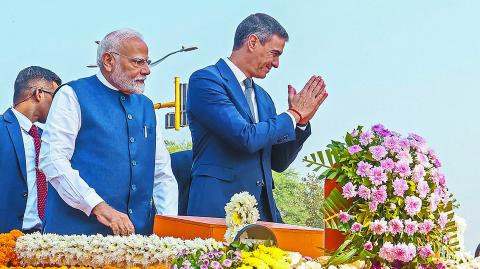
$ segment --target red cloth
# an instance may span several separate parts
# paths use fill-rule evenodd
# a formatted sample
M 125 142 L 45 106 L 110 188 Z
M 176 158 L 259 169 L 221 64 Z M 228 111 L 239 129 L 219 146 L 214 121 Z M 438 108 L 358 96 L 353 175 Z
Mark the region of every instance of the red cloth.
M 39 160 L 39 155 L 41 142 L 40 137 L 37 126 L 33 125 L 29 131 L 29 134 L 33 137 L 34 141 L 36 155 L 35 166 L 36 172 L 37 194 L 37 204 L 38 214 L 41 220 L 44 220 L 44 216 L 47 194 L 47 187 L 45 174 L 39 170 L 38 166 Z

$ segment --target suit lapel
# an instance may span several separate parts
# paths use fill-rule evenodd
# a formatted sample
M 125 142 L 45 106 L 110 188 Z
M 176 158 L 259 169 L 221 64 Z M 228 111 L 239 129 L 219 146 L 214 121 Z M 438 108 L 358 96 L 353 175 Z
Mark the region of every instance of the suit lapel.
M 221 75 L 226 81 L 228 87 L 227 88 L 231 95 L 232 101 L 238 109 L 245 119 L 246 119 L 253 123 L 253 118 L 245 96 L 238 81 L 233 73 L 223 59 L 220 59 L 216 64 L 217 67 Z
M 269 99 L 261 89 L 258 85 L 254 84 L 255 95 L 256 99 L 259 121 L 265 121 L 269 119 L 271 117 L 268 112 L 269 110 L 268 105 L 268 101 Z
M 24 180 L 27 181 L 26 170 L 26 166 L 25 153 L 22 135 L 20 126 L 16 118 L 10 108 L 4 114 L 4 118 L 7 122 L 6 126 L 15 149 L 17 160 Z

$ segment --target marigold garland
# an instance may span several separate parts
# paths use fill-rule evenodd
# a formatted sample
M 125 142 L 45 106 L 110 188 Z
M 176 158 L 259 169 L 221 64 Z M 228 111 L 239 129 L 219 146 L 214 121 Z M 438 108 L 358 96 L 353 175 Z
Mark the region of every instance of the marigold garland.
M 13 230 L 8 233 L 4 233 L 0 234 L 0 266 L 19 266 L 20 264 L 15 253 L 15 249 L 16 241 L 19 237 L 23 235 L 22 231 L 17 230 Z

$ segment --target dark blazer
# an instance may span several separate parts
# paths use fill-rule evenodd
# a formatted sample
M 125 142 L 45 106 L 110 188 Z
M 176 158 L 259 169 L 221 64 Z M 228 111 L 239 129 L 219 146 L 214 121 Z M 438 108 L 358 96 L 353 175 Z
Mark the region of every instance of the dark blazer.
M 28 194 L 26 168 L 25 152 L 21 130 L 17 119 L 11 109 L 7 109 L 4 114 L 0 116 L 0 184 L 2 191 L 0 198 L 0 233 L 4 233 L 14 229 L 22 229 L 23 220 Z
M 171 156 L 171 165 L 173 173 L 177 181 L 178 185 L 179 194 L 178 209 L 178 215 L 187 215 L 187 209 L 188 205 L 189 193 L 191 182 L 192 153 L 191 149 L 170 154 Z
M 254 87 L 258 110 L 259 122 L 254 123 L 248 104 L 238 81 L 224 60 L 220 59 L 215 65 L 204 68 L 193 73 L 189 82 L 189 94 L 187 100 L 187 113 L 193 144 L 192 180 L 189 197 L 188 208 L 188 215 L 219 217 L 225 217 L 224 206 L 235 193 L 246 191 L 255 196 L 260 204 L 263 184 L 266 190 L 268 205 L 263 206 L 267 209 L 275 222 L 281 222 L 281 217 L 277 210 L 272 191 L 274 187 L 272 176 L 272 169 L 279 172 L 284 171 L 295 159 L 302 145 L 311 133 L 309 125 L 305 131 L 293 127 L 292 118 L 286 113 L 277 114 L 273 101 L 267 92 L 261 87 L 255 83 Z

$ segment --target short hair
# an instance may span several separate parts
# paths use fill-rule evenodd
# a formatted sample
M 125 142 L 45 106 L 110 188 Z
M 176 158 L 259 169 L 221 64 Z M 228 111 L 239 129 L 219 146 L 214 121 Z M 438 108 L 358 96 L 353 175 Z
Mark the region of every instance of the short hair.
M 287 32 L 279 22 L 272 17 L 266 14 L 262 13 L 257 13 L 249 16 L 242 21 L 238 26 L 235 33 L 233 50 L 237 50 L 241 48 L 247 39 L 250 35 L 255 34 L 259 39 L 261 44 L 263 45 L 272 38 L 273 35 L 277 35 L 282 38 L 286 41 L 288 41 L 289 37 Z
M 113 51 L 118 52 L 119 49 L 124 41 L 131 39 L 137 38 L 143 41 L 143 36 L 139 33 L 131 29 L 120 29 L 109 33 L 100 41 L 97 50 L 97 64 L 100 69 L 103 65 L 102 58 L 103 54 L 107 52 Z
M 58 85 L 62 85 L 62 81 L 59 76 L 50 70 L 39 66 L 31 66 L 24 69 L 19 72 L 16 79 L 14 83 L 14 95 L 13 100 L 14 104 L 18 102 L 23 97 L 25 93 L 28 89 L 28 85 L 30 81 L 37 80 L 45 80 L 49 82 L 54 82 Z

